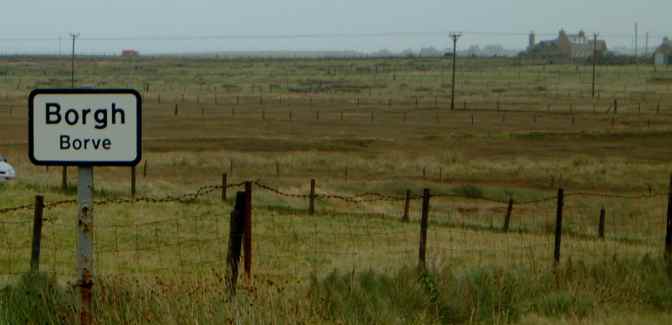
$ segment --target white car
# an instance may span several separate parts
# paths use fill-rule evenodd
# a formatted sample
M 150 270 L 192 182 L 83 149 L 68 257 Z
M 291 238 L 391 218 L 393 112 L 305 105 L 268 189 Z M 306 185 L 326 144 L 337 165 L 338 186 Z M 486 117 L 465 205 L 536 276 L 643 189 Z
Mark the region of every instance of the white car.
M 5 181 L 12 180 L 16 178 L 16 174 L 15 170 L 6 160 L 1 154 L 0 157 L 0 183 Z

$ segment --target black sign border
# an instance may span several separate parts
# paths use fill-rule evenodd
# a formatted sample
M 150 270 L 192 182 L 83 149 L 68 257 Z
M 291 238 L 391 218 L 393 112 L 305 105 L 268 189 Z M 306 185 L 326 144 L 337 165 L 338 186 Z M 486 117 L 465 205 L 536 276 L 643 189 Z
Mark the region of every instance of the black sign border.
M 76 89 L 36 89 L 31 92 L 28 99 L 29 110 L 28 111 L 28 129 L 29 159 L 34 165 L 43 166 L 135 166 L 139 164 L 142 159 L 142 97 L 140 93 L 133 89 Z M 45 94 L 53 95 L 56 94 L 63 94 L 67 95 L 76 94 L 83 94 L 87 95 L 94 94 L 115 94 L 132 95 L 136 97 L 137 103 L 137 146 L 136 144 L 137 151 L 135 159 L 131 161 L 50 161 L 37 160 L 34 155 L 34 126 L 33 122 L 34 108 L 34 100 L 36 96 Z

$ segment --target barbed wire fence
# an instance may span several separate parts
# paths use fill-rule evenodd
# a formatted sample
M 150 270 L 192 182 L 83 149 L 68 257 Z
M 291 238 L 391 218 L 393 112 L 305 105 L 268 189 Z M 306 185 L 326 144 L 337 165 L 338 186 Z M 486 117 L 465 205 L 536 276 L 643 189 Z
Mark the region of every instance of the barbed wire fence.
M 665 203 L 670 204 L 669 193 L 654 193 L 635 195 L 589 192 L 569 192 L 551 196 L 521 200 L 438 192 L 427 195 L 413 194 L 409 191 L 404 195 L 369 192 L 348 195 L 318 192 L 313 180 L 310 193 L 282 190 L 259 180 L 248 182 L 255 194 L 255 208 L 265 211 L 254 215 L 254 240 L 252 244 L 254 272 L 270 278 L 291 275 L 298 277 L 340 269 L 386 269 L 413 262 L 418 256 L 419 238 L 427 238 L 419 246 L 425 248 L 429 263 L 459 265 L 528 265 L 535 268 L 548 267 L 551 256 L 562 249 L 564 259 L 589 259 L 593 257 L 655 255 L 669 254 L 670 208 L 665 221 Z M 162 276 L 210 273 L 225 277 L 228 254 L 227 241 L 231 240 L 227 207 L 211 197 L 218 192 L 228 201 L 226 190 L 240 189 L 245 183 L 204 186 L 191 193 L 161 197 L 110 198 L 97 200 L 94 209 L 99 216 L 94 231 L 96 269 L 98 274 L 156 275 Z M 41 236 L 42 271 L 58 276 L 71 276 L 74 271 L 75 249 L 75 222 L 66 217 L 75 200 L 63 200 L 36 204 L 28 204 L 0 209 L 0 276 L 8 279 L 28 271 L 34 249 L 33 236 L 35 224 L 32 212 L 43 209 Z M 608 218 L 585 215 L 586 205 L 584 199 L 614 204 Z M 627 201 L 636 209 L 655 207 L 653 214 L 662 218 L 638 218 L 618 203 Z M 558 205 L 564 209 L 565 219 L 558 219 Z M 277 199 L 291 200 L 293 204 L 278 204 Z M 552 258 L 560 263 L 560 253 Z M 415 220 L 422 225 L 418 233 Z M 295 207 L 306 204 L 307 210 Z

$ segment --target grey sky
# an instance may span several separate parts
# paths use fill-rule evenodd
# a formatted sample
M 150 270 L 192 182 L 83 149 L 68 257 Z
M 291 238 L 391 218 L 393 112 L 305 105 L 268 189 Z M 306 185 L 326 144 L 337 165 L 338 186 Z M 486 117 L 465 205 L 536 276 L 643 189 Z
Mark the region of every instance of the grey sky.
M 645 31 L 651 33 L 651 46 L 658 45 L 663 34 L 672 34 L 672 20 L 668 18 L 672 9 L 672 0 L 645 0 L 633 1 L 611 0 L 569 0 L 557 1 L 535 0 L 472 0 L 468 1 L 428 0 L 287 0 L 283 1 L 161 0 L 24 0 L 7 2 L 0 13 L 0 52 L 57 52 L 59 47 L 57 39 L 73 31 L 80 32 L 83 39 L 79 47 L 84 52 L 116 52 L 121 48 L 136 48 L 143 52 L 188 52 L 242 50 L 374 50 L 386 47 L 395 50 L 433 46 L 439 48 L 449 48 L 448 38 L 441 32 L 466 31 L 459 47 L 465 48 L 472 44 L 499 43 L 508 48 L 524 48 L 527 41 L 526 35 L 510 35 L 506 33 L 527 34 L 531 30 L 541 33 L 556 33 L 561 27 L 571 32 L 583 29 L 587 32 L 597 31 L 606 36 L 610 46 L 632 46 L 633 22 L 638 21 L 643 47 Z M 304 37 L 270 39 L 264 38 L 245 39 L 106 41 L 84 39 L 101 38 L 165 37 L 178 38 L 195 36 L 258 35 L 292 35 L 296 34 L 328 34 L 332 36 L 312 38 Z M 373 34 L 391 32 L 414 32 L 431 33 L 422 35 L 350 36 L 335 36 L 330 34 Z M 54 40 L 11 41 L 11 38 L 46 38 Z M 468 32 L 505 33 L 505 34 L 477 34 Z M 61 45 L 63 51 L 67 50 L 67 44 L 64 40 Z M 541 35 L 540 39 L 552 37 Z

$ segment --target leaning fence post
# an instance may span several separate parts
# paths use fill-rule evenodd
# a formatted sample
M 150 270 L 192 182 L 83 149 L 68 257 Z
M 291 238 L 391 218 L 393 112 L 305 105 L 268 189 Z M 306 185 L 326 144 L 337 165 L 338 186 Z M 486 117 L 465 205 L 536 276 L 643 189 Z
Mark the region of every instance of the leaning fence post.
M 222 182 L 221 199 L 222 201 L 226 201 L 227 199 L 227 189 L 228 177 L 227 173 L 223 173 L 222 176 Z
M 412 191 L 408 190 L 406 192 L 404 208 L 404 211 L 401 222 L 409 222 L 409 216 L 410 202 L 411 192 Z
M 31 266 L 31 272 L 35 273 L 39 272 L 40 253 L 41 245 L 41 234 L 43 219 L 44 197 L 38 194 L 35 198 L 34 214 L 33 231 L 32 243 Z
M 603 206 L 600 210 L 599 222 L 598 229 L 598 236 L 600 239 L 604 239 L 605 235 L 605 227 L 606 211 L 604 207 Z
M 230 215 L 230 226 L 227 259 L 227 264 L 228 268 L 227 273 L 227 279 L 226 283 L 228 287 L 230 299 L 236 295 L 236 286 L 238 275 L 239 264 L 241 253 L 241 246 L 244 233 L 244 220 L 245 192 L 238 192 L 237 194 L 234 208 Z
M 564 191 L 561 187 L 558 191 L 557 203 L 556 218 L 555 234 L 554 257 L 554 265 L 558 265 L 560 262 L 560 256 L 562 228 L 563 207 L 564 203 Z
M 315 179 L 311 179 L 310 184 L 309 204 L 309 215 L 314 215 L 315 207 Z
M 429 189 L 424 189 L 422 201 L 422 207 L 420 227 L 420 232 L 419 255 L 419 263 L 418 268 L 422 271 L 426 270 L 426 252 L 428 220 L 429 211 L 430 191 Z
M 67 166 L 63 166 L 62 169 L 62 191 L 67 191 L 68 185 L 68 168 Z
M 248 282 L 250 282 L 252 278 L 252 183 L 248 181 L 245 184 L 245 194 L 244 217 L 244 238 L 243 242 L 244 258 L 244 267 L 246 275 Z
M 670 186 L 668 194 L 668 198 L 667 221 L 666 230 L 665 247 L 665 258 L 672 272 L 672 176 L 670 179 Z
M 131 169 L 131 197 L 134 198 L 135 198 L 136 194 L 136 166 L 132 166 Z
M 507 212 L 505 216 L 504 224 L 503 226 L 503 230 L 506 234 L 509 230 L 510 226 L 510 221 L 512 213 L 513 205 L 514 203 L 513 198 L 509 198 Z

